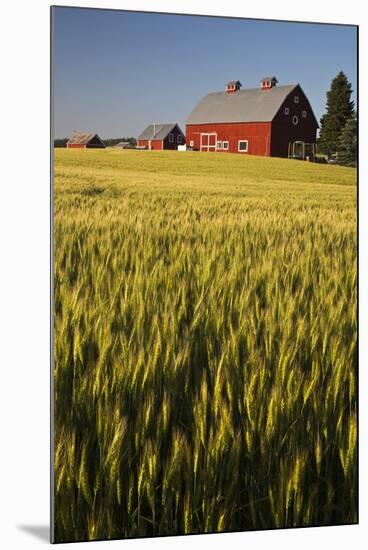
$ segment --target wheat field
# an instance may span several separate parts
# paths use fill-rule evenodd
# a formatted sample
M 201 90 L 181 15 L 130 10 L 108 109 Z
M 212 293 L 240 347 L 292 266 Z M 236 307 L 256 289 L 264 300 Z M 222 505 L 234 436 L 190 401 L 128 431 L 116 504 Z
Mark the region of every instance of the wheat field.
M 356 170 L 342 167 L 228 154 L 100 150 L 75 151 L 55 149 L 54 210 L 54 508 L 55 542 L 355 523 L 357 519 L 357 285 Z

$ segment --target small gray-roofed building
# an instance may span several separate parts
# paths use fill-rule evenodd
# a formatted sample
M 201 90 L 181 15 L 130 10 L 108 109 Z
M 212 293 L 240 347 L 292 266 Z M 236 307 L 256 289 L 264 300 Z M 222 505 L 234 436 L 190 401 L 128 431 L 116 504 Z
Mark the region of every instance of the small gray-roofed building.
M 116 148 L 122 148 L 120 149 L 128 148 L 130 147 L 130 143 L 126 141 L 122 141 L 120 142 L 119 142 L 115 145 L 113 146 Z
M 106 146 L 102 140 L 97 133 L 87 132 L 75 132 L 69 140 L 68 139 L 67 146 L 69 148 L 106 148 Z
M 184 134 L 177 123 L 154 123 L 147 126 L 143 132 L 137 137 L 138 147 L 145 147 L 149 149 L 154 149 L 158 150 L 163 149 L 177 149 L 177 145 L 186 143 Z

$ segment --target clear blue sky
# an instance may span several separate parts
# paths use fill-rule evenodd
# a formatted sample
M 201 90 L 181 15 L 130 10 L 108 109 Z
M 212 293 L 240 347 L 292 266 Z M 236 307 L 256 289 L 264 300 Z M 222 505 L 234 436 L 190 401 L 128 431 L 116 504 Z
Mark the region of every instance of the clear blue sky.
M 325 110 L 326 94 L 332 79 L 342 69 L 354 87 L 352 100 L 356 101 L 357 55 L 356 27 L 319 24 L 308 24 L 254 20 L 154 14 L 72 8 L 54 8 L 54 115 L 55 137 L 67 137 L 75 130 L 95 131 L 103 138 L 136 136 L 151 122 L 178 122 L 184 131 L 186 118 L 199 99 L 210 91 L 222 90 L 228 80 L 239 79 L 245 87 L 257 87 L 262 76 L 275 75 L 281 84 L 300 83 L 310 101 L 318 121 Z

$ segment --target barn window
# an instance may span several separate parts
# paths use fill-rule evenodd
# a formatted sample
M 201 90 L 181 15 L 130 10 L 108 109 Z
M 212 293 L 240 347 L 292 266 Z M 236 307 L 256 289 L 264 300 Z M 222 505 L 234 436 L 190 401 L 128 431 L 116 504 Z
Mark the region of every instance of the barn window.
M 299 97 L 298 96 L 294 96 L 294 102 L 295 104 L 299 103 Z
M 305 118 L 307 117 L 307 113 L 304 109 L 302 112 L 302 117 Z
M 181 134 L 178 134 L 177 137 L 177 141 L 178 143 L 182 143 L 182 138 Z
M 298 121 L 298 116 L 294 115 L 292 119 L 293 124 L 296 125 L 298 124 L 299 120 Z
M 289 115 L 289 108 L 287 107 L 285 107 L 284 112 L 285 115 Z
M 174 142 L 174 135 L 175 134 L 171 133 L 169 135 L 169 142 L 172 143 Z
M 238 152 L 247 152 L 248 150 L 248 140 L 239 140 L 238 143 Z
M 222 141 L 217 141 L 216 146 L 217 150 L 221 150 L 222 148 Z
M 223 150 L 228 150 L 229 148 L 229 142 L 227 141 L 223 141 L 223 142 L 222 146 Z

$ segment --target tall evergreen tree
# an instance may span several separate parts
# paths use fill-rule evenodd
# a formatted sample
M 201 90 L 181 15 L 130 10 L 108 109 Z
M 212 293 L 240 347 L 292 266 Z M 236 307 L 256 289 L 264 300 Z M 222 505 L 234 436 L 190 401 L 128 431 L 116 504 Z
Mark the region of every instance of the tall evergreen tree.
M 354 107 L 354 103 L 351 99 L 352 88 L 344 72 L 340 71 L 336 77 L 332 80 L 330 90 L 326 93 L 327 101 L 326 112 L 322 117 L 320 121 L 320 135 L 319 142 L 321 151 L 326 154 L 336 153 L 337 149 L 338 141 L 342 131 L 345 126 L 347 121 L 353 116 Z
M 357 131 L 357 117 L 355 112 L 352 117 L 348 120 L 342 132 L 338 141 L 337 147 L 338 159 L 338 163 L 347 166 L 357 166 L 357 150 L 358 146 Z

